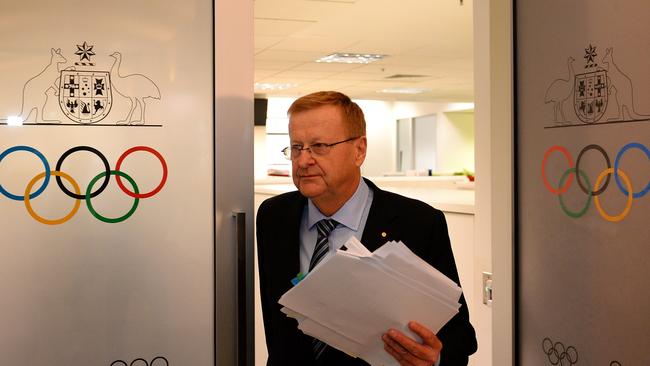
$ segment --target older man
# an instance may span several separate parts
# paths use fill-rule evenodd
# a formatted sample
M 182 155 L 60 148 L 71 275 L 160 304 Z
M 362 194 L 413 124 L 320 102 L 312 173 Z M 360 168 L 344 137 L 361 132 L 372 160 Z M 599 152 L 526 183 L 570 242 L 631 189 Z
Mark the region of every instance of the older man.
M 311 365 L 368 365 L 363 360 L 356 359 L 301 333 L 295 320 L 281 313 L 278 300 L 291 286 L 291 280 L 299 272 L 306 273 L 342 246 L 350 236 L 356 236 L 371 252 L 390 240 L 401 240 L 416 254 L 457 283 L 459 280 L 450 244 L 444 214 L 425 203 L 381 190 L 370 181 L 361 177 L 361 166 L 365 159 L 367 147 L 364 116 L 360 108 L 346 96 L 337 92 L 317 92 L 297 99 L 288 110 L 290 146 L 282 151 L 291 160 L 293 180 L 298 190 L 271 198 L 263 202 L 259 209 L 257 219 L 257 236 L 261 297 L 268 353 L 268 366 Z M 474 329 L 470 323 L 466 302 L 462 296 L 460 312 L 436 334 L 414 320 L 407 326 L 421 339 L 412 339 L 396 329 L 388 329 L 382 337 L 387 351 L 403 366 L 437 365 L 446 366 L 466 365 L 470 354 L 474 353 L 477 347 Z

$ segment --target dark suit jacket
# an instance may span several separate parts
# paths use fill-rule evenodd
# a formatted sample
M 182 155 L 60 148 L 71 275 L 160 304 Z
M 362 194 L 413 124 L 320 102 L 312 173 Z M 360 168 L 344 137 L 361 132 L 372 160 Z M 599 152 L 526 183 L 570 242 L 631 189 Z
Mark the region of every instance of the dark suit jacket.
M 303 334 L 297 327 L 297 321 L 280 312 L 279 298 L 292 287 L 291 280 L 299 271 L 299 228 L 306 199 L 297 190 L 268 199 L 261 204 L 257 216 L 257 239 L 261 298 L 267 347 L 269 356 L 266 366 L 302 366 L 315 364 L 311 346 L 311 338 Z M 381 190 L 370 181 L 366 180 L 374 195 L 361 241 L 371 252 L 390 240 L 401 240 L 417 255 L 459 284 L 459 279 L 449 240 L 446 222 L 443 213 L 422 202 Z M 462 295 L 460 312 L 437 333 L 443 345 L 440 366 L 467 365 L 468 356 L 476 351 L 477 347 L 474 329 L 470 323 L 467 306 Z M 368 365 L 364 361 L 350 357 L 335 349 L 328 347 L 321 359 L 323 365 L 341 366 Z

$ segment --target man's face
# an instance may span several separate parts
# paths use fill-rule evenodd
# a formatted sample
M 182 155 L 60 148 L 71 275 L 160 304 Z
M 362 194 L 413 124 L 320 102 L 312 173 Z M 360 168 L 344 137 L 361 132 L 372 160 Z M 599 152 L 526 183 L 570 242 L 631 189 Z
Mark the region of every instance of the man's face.
M 304 149 L 299 156 L 292 160 L 292 170 L 294 184 L 304 196 L 311 198 L 319 209 L 335 205 L 337 210 L 354 192 L 358 185 L 360 177 L 360 167 L 365 158 L 366 148 L 366 141 L 364 137 L 332 146 L 325 155 L 316 155 Z M 294 113 L 290 116 L 289 131 L 291 145 L 300 145 L 304 147 L 308 147 L 316 143 L 330 144 L 358 136 L 351 136 L 345 127 L 343 120 L 343 114 L 338 106 L 327 105 L 311 110 Z

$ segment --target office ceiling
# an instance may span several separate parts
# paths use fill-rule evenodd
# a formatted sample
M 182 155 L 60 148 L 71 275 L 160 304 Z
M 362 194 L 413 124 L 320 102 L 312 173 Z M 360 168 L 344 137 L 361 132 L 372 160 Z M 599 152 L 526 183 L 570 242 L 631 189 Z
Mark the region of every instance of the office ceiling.
M 472 0 L 438 0 L 254 0 L 255 49 L 255 82 L 289 84 L 288 88 L 281 90 L 266 90 L 256 87 L 255 95 L 274 96 L 296 96 L 319 90 L 339 90 L 359 99 L 426 101 L 473 101 Z M 318 63 L 314 61 L 335 52 L 388 55 L 385 59 L 367 64 L 348 64 Z M 428 91 L 420 94 L 388 94 L 377 91 L 390 88 L 420 88 Z

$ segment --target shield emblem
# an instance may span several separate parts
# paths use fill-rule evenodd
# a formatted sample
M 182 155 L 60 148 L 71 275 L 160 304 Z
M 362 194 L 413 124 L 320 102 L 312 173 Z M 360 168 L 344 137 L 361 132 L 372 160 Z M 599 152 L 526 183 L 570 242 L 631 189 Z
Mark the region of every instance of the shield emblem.
M 608 100 L 608 83 L 607 72 L 602 70 L 575 75 L 574 92 L 574 108 L 578 117 L 582 122 L 589 123 L 594 123 L 600 120 L 606 111 Z
M 111 83 L 109 77 L 109 72 L 103 71 L 62 70 L 59 83 L 59 104 L 64 114 L 70 119 L 76 122 L 86 124 L 96 123 L 106 117 L 111 109 L 112 103 Z

